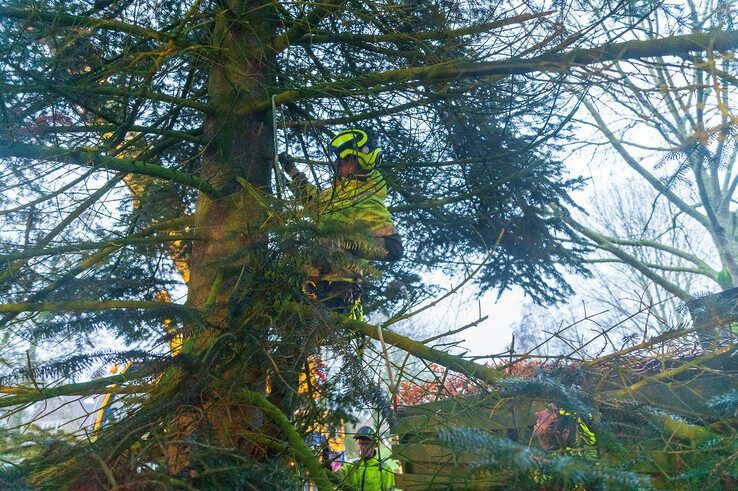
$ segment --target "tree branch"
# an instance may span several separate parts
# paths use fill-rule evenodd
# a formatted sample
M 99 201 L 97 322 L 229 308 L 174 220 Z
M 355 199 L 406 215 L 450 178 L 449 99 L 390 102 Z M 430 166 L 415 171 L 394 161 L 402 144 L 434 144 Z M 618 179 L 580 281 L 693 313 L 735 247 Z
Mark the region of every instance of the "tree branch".
M 95 204 L 104 196 L 108 193 L 120 182 L 124 179 L 125 174 L 118 173 L 104 185 L 89 196 L 70 213 L 66 216 L 50 231 L 34 245 L 34 250 L 40 249 L 45 247 L 49 244 L 73 222 L 79 218 L 82 214 Z M 20 260 L 8 265 L 4 268 L 0 268 L 0 283 L 4 282 L 23 268 L 28 261 Z
M 102 85 L 98 83 L 93 85 L 65 85 L 48 83 L 44 83 L 40 85 L 18 85 L 4 84 L 0 85 L 0 91 L 18 94 L 36 93 L 47 94 L 50 90 L 62 96 L 75 93 L 86 94 L 94 94 L 121 97 L 130 97 L 141 98 L 169 103 L 176 106 L 187 107 L 205 113 L 210 112 L 210 106 L 198 102 L 190 98 L 185 98 L 157 92 L 137 91 L 131 91 L 124 88 Z M 30 76 L 38 76 L 38 74 L 25 73 Z
M 18 142 L 0 140 L 0 157 L 13 157 L 55 161 L 90 167 L 94 169 L 111 169 L 123 172 L 144 175 L 174 182 L 197 189 L 215 199 L 222 197 L 220 193 L 205 180 L 197 176 L 169 169 L 155 164 L 128 159 L 117 158 L 80 150 L 57 147 L 49 147 Z
M 309 13 L 303 17 L 296 20 L 290 29 L 275 39 L 272 45 L 272 49 L 278 54 L 293 44 L 299 41 L 324 19 L 344 4 L 345 0 L 326 0 L 318 3 L 316 7 Z
M 443 366 L 449 369 L 486 382 L 491 383 L 508 376 L 503 372 L 465 359 L 459 355 L 455 355 L 429 347 L 422 343 L 388 330 L 382 329 L 382 337 L 385 343 L 403 350 L 417 357 Z M 373 339 L 380 341 L 378 330 L 380 327 L 346 317 L 338 314 L 333 314 L 332 319 L 348 330 L 362 333 Z M 310 319 L 316 318 L 318 314 L 315 310 L 292 302 L 288 308 L 303 317 Z
M 85 180 L 93 174 L 94 170 L 89 170 L 75 179 L 66 184 L 55 191 L 18 206 L 8 209 L 0 210 L 0 216 L 20 211 L 34 206 L 51 199 L 61 194 Z
M 487 32 L 508 25 L 524 23 L 530 20 L 546 17 L 557 11 L 552 11 L 537 13 L 525 13 L 520 15 L 462 28 L 425 32 L 378 34 L 335 34 L 324 32 L 316 33 L 308 36 L 299 44 L 334 43 L 351 43 L 355 42 L 370 43 L 409 43 L 428 40 L 448 40 L 463 36 Z
M 653 269 L 657 269 L 665 271 L 690 273 L 704 275 L 717 282 L 717 272 L 714 274 L 709 273 L 699 268 L 680 266 L 673 266 L 643 262 L 645 266 Z M 622 261 L 614 258 L 613 259 L 605 258 L 597 258 L 595 259 L 589 259 L 585 261 L 590 264 L 601 263 L 611 263 L 622 264 Z
M 595 243 L 599 248 L 612 254 L 626 264 L 641 272 L 646 277 L 672 294 L 683 300 L 688 300 L 692 298 L 690 294 L 665 278 L 655 273 L 636 257 L 627 253 L 608 241 L 606 237 L 593 230 L 587 228 L 577 222 L 572 218 L 563 213 L 560 213 L 561 218 L 575 230 Z
M 15 253 L 10 254 L 0 255 L 0 263 L 21 259 L 83 251 L 88 250 L 102 249 L 112 247 L 117 248 L 121 248 L 126 245 L 147 244 L 178 241 L 183 240 L 196 240 L 203 237 L 193 234 L 186 234 L 182 235 L 173 235 L 149 237 L 125 237 L 117 239 L 102 241 L 91 241 L 74 243 L 40 250 L 36 248 Z
M 698 266 L 702 273 L 710 275 L 713 274 L 717 275 L 717 271 L 710 267 L 705 261 L 693 254 L 681 250 L 675 247 L 666 245 L 652 240 L 644 239 L 626 239 L 598 234 L 609 242 L 619 245 L 638 247 L 648 247 L 663 251 L 684 259 Z
M 127 33 L 162 42 L 171 42 L 179 47 L 186 48 L 193 48 L 191 44 L 171 34 L 156 30 L 130 24 L 121 21 L 109 19 L 102 19 L 57 12 L 44 11 L 36 8 L 21 8 L 0 6 L 0 16 L 8 18 L 22 20 L 29 23 L 40 22 L 50 23 L 55 26 L 72 27 L 83 27 Z
M 315 98 L 357 97 L 357 89 L 364 95 L 367 89 L 389 90 L 387 85 L 414 82 L 425 83 L 451 79 L 476 78 L 494 75 L 521 75 L 536 72 L 565 72 L 574 67 L 618 60 L 627 60 L 661 56 L 683 56 L 695 51 L 711 49 L 726 51 L 738 47 L 738 31 L 718 31 L 711 33 L 697 33 L 646 41 L 636 40 L 619 43 L 608 44 L 588 49 L 574 49 L 564 53 L 552 53 L 526 59 L 513 59 L 478 63 L 460 62 L 403 68 L 373 73 L 325 84 L 317 84 L 304 89 L 288 90 L 276 95 L 275 102 L 279 105 L 310 97 Z M 271 106 L 271 98 L 236 108 L 238 115 L 268 110 Z
M 672 379 L 677 375 L 695 367 L 703 366 L 704 362 L 708 361 L 734 351 L 738 346 L 735 344 L 731 344 L 700 356 L 688 362 L 682 364 L 672 369 L 662 371 L 652 376 L 648 376 L 639 381 L 613 393 L 612 397 L 617 398 L 621 398 L 636 392 L 651 383 L 666 379 Z
M 124 126 L 126 132 L 132 132 L 158 135 L 190 141 L 201 145 L 206 143 L 202 136 L 202 129 L 191 131 L 181 131 L 137 125 L 111 125 L 80 125 L 39 127 L 25 128 L 17 133 L 23 135 L 31 134 L 34 136 L 42 134 L 86 133 L 106 133 L 113 132 Z
M 157 310 L 178 313 L 186 316 L 190 316 L 197 313 L 191 307 L 184 305 L 170 302 L 150 301 L 124 300 L 108 300 L 104 301 L 90 300 L 74 300 L 76 301 L 58 302 L 32 302 L 9 304 L 0 304 L 0 313 L 41 312 L 75 312 L 104 311 L 114 309 L 137 310 Z
M 334 489 L 323 467 L 284 413 L 276 406 L 270 402 L 264 397 L 256 393 L 246 389 L 242 389 L 240 393 L 241 398 L 249 404 L 262 410 L 267 417 L 282 431 L 287 438 L 290 449 L 298 454 L 302 463 L 309 472 L 311 479 L 317 486 L 319 490 L 323 490 Z
M 673 203 L 681 210 L 702 225 L 707 228 L 709 223 L 706 217 L 698 212 L 695 208 L 686 203 L 658 179 L 636 161 L 624 147 L 622 144 L 609 129 L 599 113 L 592 103 L 585 98 L 583 103 L 597 123 L 600 130 L 605 136 L 613 147 L 618 152 L 628 165 L 641 175 L 656 191 L 663 195 Z
M 89 255 L 76 266 L 67 272 L 60 278 L 52 282 L 40 290 L 36 292 L 28 299 L 28 303 L 41 301 L 51 293 L 57 289 L 62 287 L 78 275 L 100 263 L 105 258 L 119 249 L 117 246 L 111 246 Z M 145 237 L 159 230 L 173 230 L 189 224 L 192 220 L 192 216 L 184 216 L 154 224 L 130 236 L 131 237 Z M 5 325 L 16 317 L 21 312 L 13 312 L 4 314 L 0 320 L 0 327 Z
M 0 398 L 0 408 L 27 404 L 61 396 L 70 396 L 74 395 L 83 396 L 89 395 L 112 384 L 120 384 L 129 381 L 144 378 L 153 374 L 155 370 L 149 369 L 137 369 L 139 370 L 126 371 L 125 373 L 85 382 L 45 388 L 39 388 L 36 390 L 30 390 L 26 393 L 9 396 Z

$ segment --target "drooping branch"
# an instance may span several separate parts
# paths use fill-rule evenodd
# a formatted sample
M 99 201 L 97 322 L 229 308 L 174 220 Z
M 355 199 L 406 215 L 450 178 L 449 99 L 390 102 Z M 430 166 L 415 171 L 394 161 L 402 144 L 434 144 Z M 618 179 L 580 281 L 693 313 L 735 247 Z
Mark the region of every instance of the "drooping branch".
M 174 182 L 197 189 L 214 198 L 220 198 L 220 193 L 205 180 L 195 175 L 177 171 L 154 164 L 131 159 L 110 157 L 96 153 L 73 149 L 30 144 L 13 141 L 0 141 L 0 157 L 14 157 L 54 161 L 89 167 L 96 169 L 110 169 L 123 172 L 148 176 Z

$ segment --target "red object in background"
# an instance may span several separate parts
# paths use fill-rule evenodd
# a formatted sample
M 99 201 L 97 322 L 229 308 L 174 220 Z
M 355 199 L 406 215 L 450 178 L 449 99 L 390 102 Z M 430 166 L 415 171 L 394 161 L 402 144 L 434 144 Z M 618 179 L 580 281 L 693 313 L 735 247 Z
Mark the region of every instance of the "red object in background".
M 422 383 L 418 383 L 406 381 L 400 383 L 400 389 L 397 395 L 397 404 L 403 406 L 408 406 L 431 402 L 441 399 L 452 397 L 470 395 L 477 392 L 477 385 L 467 377 L 461 374 L 454 372 L 446 374 L 447 369 L 441 367 L 435 364 L 431 364 L 430 368 L 434 374 L 433 379 Z
M 479 383 L 462 374 L 455 372 L 450 372 L 445 368 L 435 364 L 428 365 L 434 374 L 433 379 L 423 382 L 405 381 L 400 383 L 400 388 L 393 400 L 393 406 L 411 406 L 454 397 L 472 395 L 478 392 Z M 523 360 L 505 369 L 507 373 L 520 377 L 531 377 L 535 375 L 536 369 L 542 366 L 542 362 L 536 361 Z
M 73 120 L 69 117 L 62 114 L 55 113 L 51 115 L 41 115 L 37 117 L 32 121 L 23 126 L 18 132 L 22 135 L 33 135 L 39 133 L 44 133 L 44 131 L 53 127 L 64 126 L 70 126 L 73 124 Z

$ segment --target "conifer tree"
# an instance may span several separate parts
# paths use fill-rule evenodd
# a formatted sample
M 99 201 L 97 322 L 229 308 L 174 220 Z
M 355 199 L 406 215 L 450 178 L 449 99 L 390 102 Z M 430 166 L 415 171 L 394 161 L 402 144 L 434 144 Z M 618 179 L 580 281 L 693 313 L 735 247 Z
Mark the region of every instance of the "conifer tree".
M 392 307 L 403 288 L 385 288 L 393 280 L 404 284 L 412 299 L 423 297 L 418 272 L 439 265 L 459 270 L 497 250 L 476 279 L 482 289 L 519 286 L 543 303 L 568 292 L 562 270 L 582 271 L 576 250 L 561 245 L 567 226 L 548 211 L 565 208 L 578 181 L 567 178 L 546 142 L 566 124 L 578 100 L 562 98 L 561 84 L 577 79 L 575 67 L 612 61 L 735 47 L 738 35 L 731 31 L 596 46 L 597 19 L 586 6 L 553 12 L 544 5 L 471 5 L 456 1 L 318 2 L 120 0 L 55 2 L 22 0 L 1 2 L 0 156 L 2 160 L 1 326 L 19 343 L 55 348 L 37 363 L 13 365 L 3 372 L 1 407 L 17 409 L 45 398 L 119 391 L 124 404 L 119 422 L 103 427 L 93 438 L 47 444 L 20 472 L 32 485 L 52 487 L 81 480 L 98 487 L 172 485 L 191 477 L 199 487 L 261 487 L 297 483 L 306 472 L 321 489 L 332 485 L 303 438 L 316 420 L 331 425 L 359 402 L 386 409 L 386 396 L 364 374 L 355 343 L 358 332 L 378 338 L 376 327 L 334 315 L 313 302 L 302 292 L 304 266 L 316 258 L 349 267 L 359 267 L 348 254 L 327 254 L 324 245 L 348 239 L 365 248 L 358 230 L 320 230 L 306 220 L 275 172 L 275 152 L 284 149 L 319 180 L 327 175 L 325 141 L 334 131 L 359 124 L 372 128 L 387 147 L 383 172 L 390 188 L 391 208 L 408 243 L 408 261 L 388 269 L 367 303 Z M 503 374 L 388 331 L 382 340 L 417 356 L 492 383 Z M 341 373 L 321 389 L 321 404 L 298 390 L 301 372 L 320 348 L 340 359 Z M 75 380 L 111 364 L 137 363 L 132 371 L 87 381 Z

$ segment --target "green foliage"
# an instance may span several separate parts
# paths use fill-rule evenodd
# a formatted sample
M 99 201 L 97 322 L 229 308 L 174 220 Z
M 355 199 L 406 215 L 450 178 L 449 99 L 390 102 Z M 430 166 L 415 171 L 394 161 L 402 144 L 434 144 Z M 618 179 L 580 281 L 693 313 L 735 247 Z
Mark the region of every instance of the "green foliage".
M 196 489 L 211 490 L 254 488 L 257 482 L 260 489 L 300 489 L 300 478 L 289 471 L 289 463 L 285 461 L 273 460 L 259 464 L 253 461 L 246 461 L 230 455 L 219 456 L 217 452 L 213 452 L 208 450 L 199 456 L 194 456 L 193 463 L 200 469 L 204 469 L 191 481 L 191 485 Z
M 15 428 L 5 429 L 0 426 L 0 489 L 10 489 L 22 491 L 34 489 L 28 485 L 29 479 L 35 470 L 33 462 L 55 453 L 58 449 L 68 446 L 73 438 L 63 432 L 44 429 L 30 423 L 22 428 Z
M 572 489 L 582 486 L 598 489 L 619 489 L 638 490 L 651 489 L 652 485 L 649 477 L 576 458 L 549 454 L 541 450 L 516 443 L 510 440 L 496 437 L 470 428 L 456 428 L 439 430 L 439 441 L 453 449 L 470 452 L 479 458 L 473 466 L 477 471 L 506 472 L 506 481 L 513 490 L 516 486 L 531 489 L 539 488 L 542 484 L 555 489 Z
M 560 407 L 565 408 L 569 411 L 576 412 L 580 414 L 589 414 L 593 412 L 592 407 L 584 403 L 581 398 L 582 394 L 581 388 L 565 385 L 549 374 L 545 375 L 540 375 L 534 378 L 520 378 L 514 377 L 503 379 L 498 382 L 500 393 L 503 397 L 527 397 L 542 400 L 546 400 L 557 403 Z
M 711 490 L 734 489 L 738 484 L 738 437 L 714 440 L 700 446 L 697 450 L 699 454 L 698 464 L 671 479 L 670 483 L 675 486 L 684 486 L 694 490 L 698 488 Z
M 716 416 L 730 418 L 734 418 L 738 417 L 738 390 L 734 390 L 718 396 L 716 396 L 707 401 L 708 406 Z
M 719 285 L 723 288 L 729 288 L 734 285 L 729 271 L 724 267 L 718 274 L 717 281 Z

